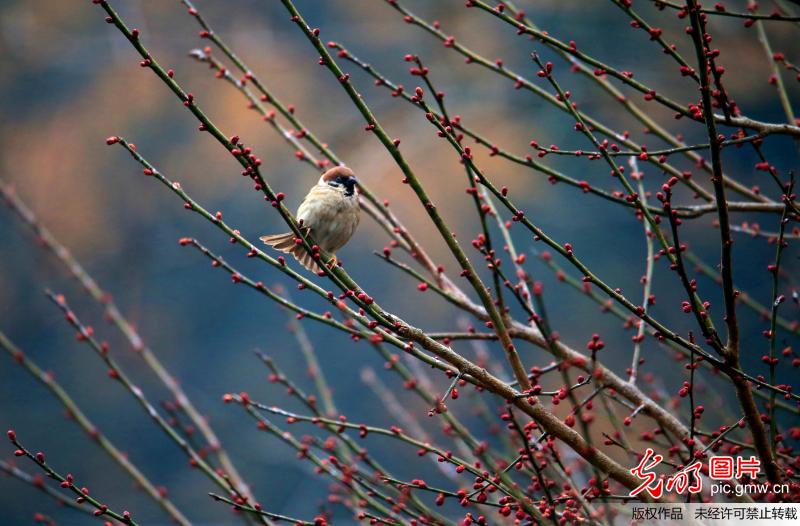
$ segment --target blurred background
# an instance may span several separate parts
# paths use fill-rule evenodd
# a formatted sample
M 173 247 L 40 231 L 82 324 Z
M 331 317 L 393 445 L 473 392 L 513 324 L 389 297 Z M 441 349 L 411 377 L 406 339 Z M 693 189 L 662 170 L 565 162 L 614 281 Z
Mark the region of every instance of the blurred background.
M 351 519 L 346 509 L 326 503 L 329 483 L 279 441 L 259 432 L 240 408 L 222 405 L 222 393 L 245 391 L 261 402 L 299 409 L 268 377 L 252 350 L 268 352 L 285 372 L 310 391 L 314 389 L 283 310 L 210 267 L 208 260 L 176 243 L 180 236 L 196 237 L 254 279 L 287 287 L 302 305 L 323 310 L 321 302 L 297 290 L 272 269 L 247 258 L 209 223 L 183 210 L 181 201 L 142 171 L 121 148 L 105 146 L 105 137 L 120 134 L 210 211 L 223 210 L 226 220 L 249 238 L 285 230 L 279 218 L 239 174 L 240 169 L 151 72 L 138 66 L 139 56 L 90 1 L 0 0 L 0 173 L 115 300 L 207 417 L 267 509 L 306 518 L 327 507 L 342 524 Z M 213 488 L 119 385 L 108 379 L 104 365 L 81 344 L 42 290 L 62 292 L 154 402 L 169 396 L 65 271 L 5 207 L 0 212 L 0 329 L 64 385 L 103 431 L 199 524 L 225 524 L 236 521 L 226 506 L 213 503 L 205 494 Z M 457 267 L 388 154 L 373 136 L 362 131 L 362 118 L 278 2 L 197 0 L 197 6 L 213 27 L 273 91 L 376 192 L 448 271 Z M 525 155 L 530 140 L 567 149 L 591 148 L 568 116 L 503 78 L 465 61 L 379 0 L 297 0 L 297 6 L 324 41 L 337 40 L 398 83 L 414 88 L 404 54 L 420 54 L 453 114 L 509 151 Z M 140 28 L 144 43 L 227 135 L 237 134 L 261 157 L 265 175 L 293 209 L 318 177 L 245 103 L 240 93 L 187 56 L 191 49 L 204 46 L 195 22 L 177 0 L 128 0 L 112 2 L 129 26 Z M 488 155 L 478 147 L 478 163 L 497 184 L 507 185 L 526 215 L 557 240 L 571 243 L 597 274 L 639 302 L 646 249 L 641 225 L 630 211 L 563 185 L 550 185 L 546 176 Z M 166 524 L 164 516 L 64 413 L 52 396 L 5 355 L 0 358 L 0 428 L 14 427 L 30 448 L 45 451 L 55 468 L 72 473 L 113 507 L 130 509 L 143 524 Z M 643 31 L 631 29 L 623 12 L 607 1 L 520 0 L 520 4 L 539 26 L 601 59 L 680 102 L 696 102 L 697 91 Z M 391 136 L 403 139 L 401 149 L 475 262 L 481 258 L 468 243 L 479 229 L 457 157 L 420 113 L 350 65 L 343 66 Z M 332 386 L 339 409 L 352 421 L 389 425 L 397 420 L 361 377 L 370 371 L 438 438 L 441 422 L 428 418 L 426 405 L 406 392 L 373 350 L 311 320 L 304 324 Z M 388 309 L 429 331 L 457 330 L 469 321 L 430 291 L 421 296 L 414 281 L 371 254 L 388 243 L 384 232 L 366 218 L 354 239 L 339 255 L 352 275 Z M 552 323 L 564 342 L 582 349 L 594 332 L 606 340 L 605 362 L 623 375 L 631 360 L 631 333 L 584 296 L 561 283 L 535 256 L 531 236 L 512 228 L 533 277 L 543 283 Z M 744 28 L 741 19 L 713 19 L 711 26 L 729 90 L 747 116 L 776 123 L 786 120 L 770 78 L 772 66 L 753 29 Z M 528 57 L 535 48 L 548 60 L 552 55 L 488 14 L 464 8 L 464 0 L 406 0 L 406 5 L 464 44 L 545 86 Z M 652 148 L 663 146 L 593 84 L 556 61 L 557 79 L 584 111 Z M 84 524 L 87 520 L 12 479 L 0 475 L 0 524 L 31 524 L 34 511 L 57 516 L 60 524 Z M 770 304 L 773 246 L 763 238 L 736 235 L 736 283 L 763 304 Z M 666 396 L 675 394 L 685 374 L 669 352 L 646 340 L 642 373 L 654 375 L 647 389 Z M 694 327 L 680 309 L 682 291 L 664 264 L 656 264 L 654 315 L 682 332 Z M 415 464 L 416 451 L 376 438 L 369 447 L 402 478 L 436 477 L 435 466 Z M 725 172 L 775 198 L 775 183 L 753 167 L 758 157 L 748 147 L 724 150 Z M 759 357 L 767 352 L 766 321 L 741 307 L 745 367 L 754 374 L 768 374 Z M 602 161 L 547 156 L 545 163 L 599 187 L 618 190 Z M 683 237 L 703 260 L 713 265 L 718 261 L 718 232 L 710 215 L 686 223 Z M 694 53 L 683 29 L 687 21 L 638 1 L 636 7 L 694 64 Z M 670 131 L 682 134 L 689 144 L 705 141 L 705 130 L 623 89 Z M 767 140 L 764 152 L 781 173 L 798 166 L 797 146 L 789 138 Z M 778 23 L 769 26 L 772 48 L 800 61 L 796 26 Z M 708 396 L 720 421 L 709 418 L 709 429 L 736 419 L 737 409 Z M 764 230 L 777 230 L 777 216 L 737 214 L 734 222 L 758 222 Z M 522 345 L 526 365 L 547 365 L 551 358 L 539 349 Z M 698 278 L 718 317 L 723 303 L 712 281 Z M 789 277 L 797 277 L 798 253 L 793 244 L 785 255 L 783 268 Z M 664 176 L 651 165 L 643 166 L 647 188 L 659 189 Z M 676 156 L 674 162 L 709 189 L 708 176 Z M 798 320 L 798 304 L 790 299 L 780 311 L 789 320 Z M 785 74 L 790 96 L 796 101 L 798 81 Z M 469 404 L 450 409 L 473 423 Z M 715 379 L 704 373 L 700 389 L 715 389 Z M 445 391 L 448 381 L 435 375 L 436 389 Z M 789 334 L 780 334 L 780 347 L 794 343 Z M 472 357 L 474 349 L 463 343 L 455 347 Z M 500 348 L 488 347 L 490 355 L 502 358 Z M 783 293 L 790 297 L 794 285 L 787 281 Z M 0 457 L 12 457 L 7 444 Z M 742 10 L 745 2 L 726 2 Z

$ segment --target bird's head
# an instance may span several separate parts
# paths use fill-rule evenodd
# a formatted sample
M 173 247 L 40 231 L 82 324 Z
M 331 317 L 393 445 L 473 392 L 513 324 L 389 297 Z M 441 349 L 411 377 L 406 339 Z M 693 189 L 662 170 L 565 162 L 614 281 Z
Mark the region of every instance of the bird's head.
M 343 193 L 346 197 L 350 197 L 354 195 L 357 180 L 352 170 L 345 166 L 337 166 L 326 171 L 320 178 L 318 184 L 328 186 Z

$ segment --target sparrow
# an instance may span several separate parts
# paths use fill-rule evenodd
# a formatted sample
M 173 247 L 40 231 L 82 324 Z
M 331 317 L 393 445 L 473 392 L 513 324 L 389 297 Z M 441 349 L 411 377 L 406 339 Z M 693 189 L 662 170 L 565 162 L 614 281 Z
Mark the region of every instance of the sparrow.
M 304 234 L 311 233 L 319 248 L 332 255 L 327 265 L 332 266 L 336 261 L 335 253 L 347 243 L 354 233 L 360 221 L 358 199 L 355 190 L 357 180 L 352 170 L 345 166 L 337 166 L 323 173 L 316 184 L 311 188 L 299 207 L 296 216 Z M 270 235 L 260 237 L 261 241 L 279 251 L 290 254 L 307 269 L 318 274 L 323 270 L 319 264 L 301 244 L 296 244 L 294 232 Z

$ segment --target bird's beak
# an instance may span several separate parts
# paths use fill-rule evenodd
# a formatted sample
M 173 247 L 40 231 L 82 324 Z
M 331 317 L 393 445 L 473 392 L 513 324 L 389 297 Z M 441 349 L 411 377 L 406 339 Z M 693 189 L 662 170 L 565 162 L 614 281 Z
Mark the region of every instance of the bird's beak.
M 358 181 L 356 177 L 354 176 L 349 176 L 348 178 L 348 182 L 354 185 L 358 183 Z

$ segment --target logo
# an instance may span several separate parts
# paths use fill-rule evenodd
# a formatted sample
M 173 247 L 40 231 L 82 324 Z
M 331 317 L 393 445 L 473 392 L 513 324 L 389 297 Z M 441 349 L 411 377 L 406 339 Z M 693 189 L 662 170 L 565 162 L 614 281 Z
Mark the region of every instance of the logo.
M 663 456 L 655 453 L 652 448 L 647 448 L 644 455 L 638 465 L 629 471 L 643 482 L 629 493 L 632 498 L 646 491 L 652 498 L 661 498 L 664 493 L 683 494 L 697 494 L 703 492 L 703 479 L 700 474 L 706 473 L 711 481 L 726 481 L 737 480 L 746 475 L 753 480 L 760 474 L 761 462 L 759 458 L 752 456 L 748 458 L 727 456 L 714 456 L 709 459 L 707 466 L 698 460 L 691 463 L 670 476 L 660 475 L 654 471 L 663 461 Z M 711 484 L 711 494 L 735 492 L 738 496 L 753 493 L 764 493 L 770 490 L 770 484 L 737 484 L 733 487 L 728 483 Z M 782 485 L 778 485 L 773 491 L 782 492 Z

